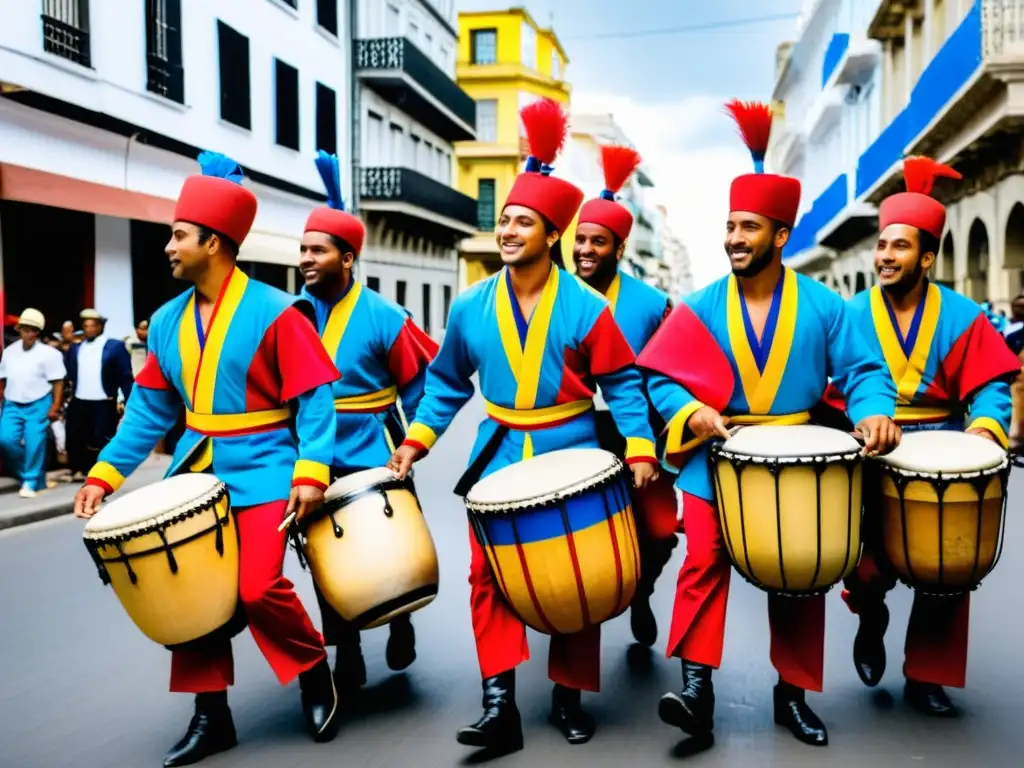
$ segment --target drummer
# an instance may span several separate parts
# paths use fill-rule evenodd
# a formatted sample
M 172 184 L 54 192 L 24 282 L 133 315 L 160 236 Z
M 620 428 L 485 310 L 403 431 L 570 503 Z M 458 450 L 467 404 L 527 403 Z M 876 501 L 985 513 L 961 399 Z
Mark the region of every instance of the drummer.
M 756 173 L 738 177 L 732 182 L 725 245 L 733 273 L 684 299 L 690 313 L 675 310 L 637 360 L 649 374 L 649 393 L 668 426 L 666 451 L 672 455 L 693 448 L 679 476 L 687 541 L 686 557 L 679 576 L 667 652 L 682 659 L 682 692 L 665 694 L 658 707 L 661 720 L 695 736 L 707 737 L 713 729 L 714 697 L 711 673 L 721 662 L 731 567 L 715 508 L 704 440 L 729 437 L 728 426 L 736 424 L 801 424 L 810 421 L 809 409 L 820 401 L 830 376 L 852 394 L 854 420 L 869 452 L 889 452 L 898 442 L 900 432 L 893 420 L 895 389 L 879 355 L 865 347 L 840 297 L 816 281 L 782 266 L 782 254 L 798 212 L 800 187 L 798 179 L 763 173 L 763 160 L 773 117 L 769 105 L 734 101 L 728 105 L 753 156 Z M 780 676 L 773 695 L 775 721 L 789 729 L 798 740 L 811 745 L 827 745 L 827 729 L 805 701 L 805 690 L 822 691 L 825 605 L 824 596 L 792 598 L 769 593 L 768 602 L 772 662 Z M 713 335 L 739 375 L 736 387 L 718 401 L 727 403 L 724 414 L 696 399 L 691 392 L 708 369 L 704 354 L 679 354 L 697 334 L 687 318 L 695 318 Z
M 615 201 L 615 196 L 641 162 L 640 155 L 632 148 L 606 145 L 601 148 L 605 188 L 600 197 L 586 202 L 581 208 L 575 233 L 573 256 L 577 276 L 607 299 L 614 318 L 634 351 L 642 350 L 672 308 L 671 302 L 666 294 L 620 270 L 619 266 L 633 223 L 633 216 L 626 207 Z M 663 469 L 659 478 L 639 493 L 633 509 L 637 514 L 641 568 L 635 596 L 631 605 L 631 628 L 635 641 L 651 647 L 657 639 L 657 624 L 649 602 L 657 579 L 678 543 L 675 534 L 678 501 L 674 485 L 676 475 Z M 609 412 L 602 409 L 595 412 L 602 447 L 623 457 L 626 445 Z M 660 434 L 664 426 L 656 411 L 649 408 L 654 434 Z
M 427 366 L 437 353 L 437 344 L 412 321 L 409 311 L 356 281 L 353 268 L 364 242 L 366 231 L 362 221 L 344 210 L 337 156 L 321 151 L 315 161 L 328 190 L 327 206 L 315 209 L 308 218 L 300 248 L 299 268 L 305 281 L 300 295 L 313 303 L 319 333 L 342 378 L 332 384 L 336 417 L 332 480 L 353 473 L 383 466 L 405 436 L 405 420 L 412 421 L 422 395 Z M 366 670 L 361 651 L 359 630 L 346 624 L 328 603 L 314 583 L 321 612 L 326 644 L 338 647 L 334 676 L 339 691 L 352 691 L 366 683 Z M 394 670 L 406 669 L 416 659 L 414 631 L 408 613 L 391 620 L 386 653 L 387 665 Z
M 174 277 L 195 285 L 160 308 L 152 317 L 148 360 L 139 374 L 122 423 L 75 498 L 75 515 L 87 519 L 96 513 L 104 497 L 115 492 L 185 412 L 185 426 L 168 473 L 212 471 L 227 486 L 240 535 L 239 598 L 254 639 L 283 686 L 298 676 L 307 729 L 318 742 L 333 739 L 338 700 L 322 639 L 282 570 L 287 539 L 277 526 L 293 511 L 301 518 L 322 503 L 333 454 L 334 414 L 329 385 L 339 377 L 306 313 L 313 314 L 307 302 L 249 278 L 235 266 L 238 251 L 256 218 L 257 199 L 242 183 L 242 171 L 232 159 L 206 151 L 198 157 L 203 173 L 186 179 L 175 209 L 170 241 L 165 248 Z M 226 635 L 171 654 L 170 691 L 195 694 L 195 716 L 164 762 L 167 767 L 189 765 L 238 743 L 225 691 L 234 681 L 231 641 Z
M 525 172 L 518 176 L 502 210 L 496 234 L 505 269 L 455 299 L 441 349 L 428 370 L 425 393 L 407 437 L 388 464 L 401 477 L 431 449 L 475 391 L 471 376 L 478 372 L 489 418 L 481 424 L 468 469 L 455 491 L 463 497 L 480 478 L 522 460 L 559 449 L 598 447 L 593 407 L 596 380 L 627 443 L 626 456 L 636 486 L 643 487 L 657 478 L 657 465 L 641 378 L 634 365 L 634 355 L 603 300 L 560 268 L 560 234 L 570 224 L 584 196 L 576 187 L 551 175 L 553 163 L 565 140 L 568 117 L 555 102 L 543 99 L 524 108 L 521 114 L 531 149 Z M 522 748 L 522 729 L 515 698 L 515 667 L 529 658 L 524 624 L 505 602 L 480 545 L 470 529 L 470 574 L 472 618 L 483 685 L 483 716 L 457 733 L 458 742 L 500 753 Z M 582 709 L 580 690 L 599 691 L 599 625 L 572 636 L 551 636 L 548 673 L 553 682 L 551 720 L 571 744 L 587 742 L 596 729 L 592 717 Z
M 959 173 L 926 157 L 905 159 L 904 175 L 908 191 L 890 196 L 879 207 L 880 232 L 873 260 L 879 284 L 849 301 L 850 312 L 874 351 L 884 356 L 897 391 L 896 420 L 904 430 L 965 429 L 1007 448 L 1011 413 L 1010 383 L 1020 370 L 1020 363 L 975 301 L 927 279 L 938 252 L 947 214 L 941 202 L 930 196 L 936 177 L 961 178 Z M 941 717 L 955 717 L 958 712 L 941 686 L 965 686 L 968 637 L 969 593 L 940 600 L 916 593 L 905 644 L 905 701 L 919 713 Z M 845 582 L 844 600 L 860 620 L 854 646 L 856 672 L 867 686 L 878 685 L 887 663 L 883 638 L 889 619 L 884 596 L 895 584 L 895 576 L 881 553 L 880 517 L 869 501 L 865 511 L 864 548 L 857 570 Z

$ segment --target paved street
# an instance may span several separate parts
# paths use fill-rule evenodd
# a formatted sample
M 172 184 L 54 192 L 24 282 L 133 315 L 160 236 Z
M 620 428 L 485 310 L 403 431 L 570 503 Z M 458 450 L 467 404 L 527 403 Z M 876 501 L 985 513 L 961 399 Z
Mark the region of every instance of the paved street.
M 849 660 L 855 622 L 834 591 L 829 597 L 826 693 L 809 698 L 830 729 L 831 746 L 824 750 L 801 746 L 771 722 L 770 698 L 774 675 L 768 660 L 764 594 L 734 578 L 724 668 L 715 680 L 718 701 L 717 744 L 711 751 L 689 757 L 679 734 L 656 720 L 657 697 L 680 682 L 677 665 L 662 654 L 680 545 L 655 597 L 662 630 L 655 654 L 632 653 L 627 616 L 608 626 L 603 640 L 603 694 L 584 698 L 600 723 L 598 733 L 589 745 L 571 747 L 547 723 L 546 639 L 531 633 L 534 660 L 520 669 L 518 698 L 524 719 L 526 750 L 496 762 L 503 766 L 603 766 L 691 764 L 701 766 L 796 766 L 1019 765 L 1024 682 L 1022 600 L 1017 586 L 1024 577 L 1023 471 L 1018 469 L 1012 486 L 1007 544 L 1001 565 L 975 596 L 968 689 L 953 694 L 966 715 L 954 723 L 927 721 L 904 709 L 899 665 L 910 594 L 900 587 L 892 596 L 893 620 L 888 637 L 889 673 L 877 691 L 861 686 Z M 135 630 L 109 588 L 102 587 L 81 541 L 79 521 L 66 517 L 0 532 L 0 745 L 2 768 L 128 768 L 156 766 L 187 724 L 192 709 L 189 697 L 167 695 L 168 654 Z M 481 409 L 475 402 L 461 416 L 437 450 L 419 467 L 417 484 L 441 559 L 441 590 L 436 602 L 415 616 L 420 657 L 406 674 L 391 674 L 384 662 L 385 628 L 363 635 L 370 682 L 333 744 L 315 745 L 303 734 L 297 684 L 280 689 L 247 633 L 236 641 L 236 684 L 230 695 L 241 744 L 237 749 L 202 764 L 211 768 L 315 768 L 331 766 L 455 766 L 465 764 L 471 752 L 454 742 L 455 729 L 478 716 L 480 692 L 467 603 L 468 546 L 464 512 L 450 492 L 465 459 Z M 286 568 L 319 622 L 310 581 L 291 554 Z

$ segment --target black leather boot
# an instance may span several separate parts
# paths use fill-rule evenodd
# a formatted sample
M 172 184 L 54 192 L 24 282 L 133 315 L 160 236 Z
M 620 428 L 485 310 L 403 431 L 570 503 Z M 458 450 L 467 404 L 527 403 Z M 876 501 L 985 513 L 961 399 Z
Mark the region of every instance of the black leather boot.
M 191 720 L 186 733 L 167 754 L 163 764 L 165 768 L 176 768 L 197 763 L 205 758 L 230 749 L 237 745 L 237 738 L 230 710 L 228 706 L 226 692 L 197 694 L 195 702 L 195 713 Z
M 523 738 L 520 714 L 515 702 L 515 670 L 510 670 L 482 681 L 483 693 L 482 705 L 484 709 L 482 717 L 474 724 L 461 728 L 457 733 L 457 741 L 462 744 L 504 753 L 516 751 L 523 748 Z
M 386 661 L 390 669 L 400 671 L 409 667 L 416 660 L 415 639 L 415 634 L 410 615 L 404 614 L 392 620 L 389 625 L 390 633 L 386 648 Z
M 332 740 L 336 734 L 337 719 L 339 711 L 339 698 L 328 660 L 325 658 L 314 667 L 299 676 L 302 707 L 308 732 L 316 742 L 326 742 Z
M 876 686 L 882 678 L 886 667 L 886 652 L 884 642 L 884 636 L 889 623 L 889 612 L 883 597 L 872 595 L 851 593 L 850 601 L 859 616 L 859 627 L 853 644 L 853 657 L 856 671 L 863 683 L 870 687 Z
M 642 538 L 640 543 L 641 572 L 635 596 L 631 604 L 630 623 L 633 636 L 637 643 L 649 647 L 653 646 L 657 639 L 658 628 L 656 619 L 650 607 L 650 599 L 653 594 L 656 579 L 661 574 L 677 543 L 675 536 L 662 540 Z
M 904 699 L 907 704 L 918 713 L 933 717 L 944 718 L 955 718 L 959 716 L 959 712 L 941 686 L 907 679 L 904 691 Z
M 581 708 L 581 692 L 576 689 L 571 689 L 555 683 L 552 693 L 552 707 L 549 721 L 559 729 L 570 744 L 582 744 L 588 742 L 594 734 L 596 727 L 593 717 Z
M 773 690 L 774 719 L 777 724 L 784 726 L 801 742 L 814 746 L 827 746 L 828 742 L 827 730 L 822 722 L 806 703 L 804 690 L 791 685 L 780 680 Z
M 631 603 L 630 618 L 630 624 L 633 636 L 637 643 L 649 647 L 653 646 L 657 638 L 657 623 L 649 602 L 649 596 L 638 592 Z
M 715 699 L 712 678 L 712 667 L 688 661 L 684 659 L 682 663 L 682 690 L 678 693 L 671 692 L 664 695 L 659 702 L 658 714 L 661 720 L 667 724 L 677 727 L 692 736 L 705 736 L 713 732 Z

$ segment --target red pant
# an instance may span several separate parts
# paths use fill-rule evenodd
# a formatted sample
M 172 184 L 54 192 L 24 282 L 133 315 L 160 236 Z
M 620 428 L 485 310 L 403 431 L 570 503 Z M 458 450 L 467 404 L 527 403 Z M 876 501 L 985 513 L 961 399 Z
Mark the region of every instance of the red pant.
M 530 658 L 525 625 L 508 605 L 503 596 L 486 557 L 470 525 L 469 532 L 471 552 L 470 576 L 472 621 L 482 678 L 489 678 L 512 669 Z M 548 674 L 551 680 L 566 687 L 595 692 L 599 691 L 600 626 L 598 625 L 573 635 L 552 635 L 550 639 Z
M 287 503 L 283 500 L 235 511 L 240 549 L 239 598 L 245 610 L 253 638 L 283 686 L 327 657 L 323 641 L 293 589 L 293 585 L 282 573 L 286 544 L 286 533 L 276 531 L 283 518 Z M 226 640 L 213 649 L 178 651 L 172 653 L 170 688 L 172 692 L 195 693 L 221 691 L 234 683 L 231 641 Z
M 635 490 L 636 506 L 635 517 L 642 532 L 654 539 L 667 539 L 673 537 L 677 532 L 681 532 L 681 526 L 677 520 L 678 502 L 677 492 L 674 486 L 676 475 L 661 471 L 657 480 L 644 488 Z
M 732 566 L 723 542 L 717 511 L 712 504 L 700 498 L 683 493 L 683 507 L 687 544 L 686 558 L 679 573 L 667 654 L 716 668 L 721 665 L 728 594 Z M 770 659 L 783 680 L 804 690 L 821 691 L 823 680 L 825 596 L 792 598 L 768 594 L 768 611 L 771 636 Z

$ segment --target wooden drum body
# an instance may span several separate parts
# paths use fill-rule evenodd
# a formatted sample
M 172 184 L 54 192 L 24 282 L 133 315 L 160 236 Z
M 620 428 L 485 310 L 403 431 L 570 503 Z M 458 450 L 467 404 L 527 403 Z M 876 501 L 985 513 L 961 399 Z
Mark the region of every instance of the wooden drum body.
M 860 555 L 862 504 L 862 461 L 858 442 L 843 431 L 812 425 L 786 426 L 744 426 L 726 442 L 711 445 L 709 457 L 722 533 L 732 563 L 744 578 L 765 591 L 796 595 L 823 594 L 855 569 Z
M 104 506 L 86 525 L 83 536 L 103 582 L 110 585 L 133 622 L 150 640 L 166 646 L 178 646 L 200 639 L 227 626 L 238 610 L 239 558 L 238 538 L 225 485 L 210 474 L 185 474 L 165 479 L 127 494 Z
M 887 456 L 880 457 L 882 530 L 885 552 L 899 579 L 916 590 L 930 594 L 958 594 L 975 589 L 997 564 L 1002 548 L 1010 461 L 1005 451 L 990 441 L 977 435 L 953 431 L 922 431 L 904 434 L 900 446 Z
M 506 601 L 526 625 L 546 634 L 572 634 L 615 617 L 627 608 L 635 593 L 639 570 L 638 542 L 628 483 L 622 462 L 610 453 L 599 449 L 574 449 L 547 453 L 504 468 L 476 483 L 465 499 L 471 522 Z
M 382 626 L 396 616 L 417 611 L 433 601 L 438 592 L 439 570 L 435 546 L 410 478 L 399 482 L 388 469 L 378 468 L 348 475 L 334 482 L 326 492 L 324 505 L 299 525 L 298 532 L 299 549 L 325 599 L 343 619 L 363 629 Z

